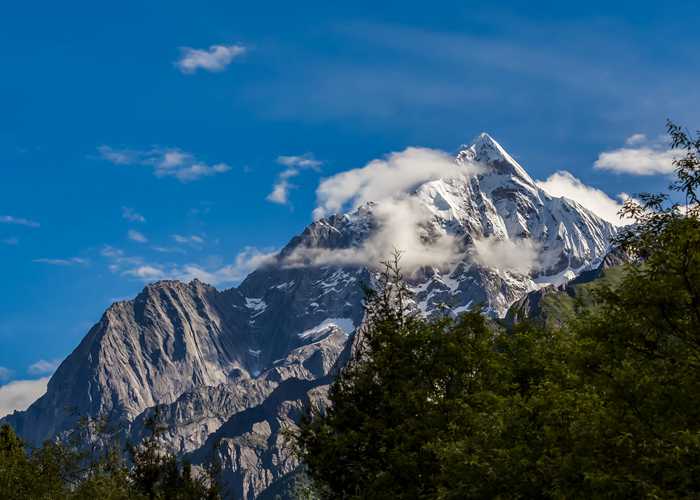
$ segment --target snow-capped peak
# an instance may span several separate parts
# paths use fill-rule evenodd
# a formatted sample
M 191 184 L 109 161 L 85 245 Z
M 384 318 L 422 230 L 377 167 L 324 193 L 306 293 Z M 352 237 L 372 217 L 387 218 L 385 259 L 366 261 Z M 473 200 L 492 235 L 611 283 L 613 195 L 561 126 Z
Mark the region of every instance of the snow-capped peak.
M 487 133 L 482 132 L 468 145 L 462 145 L 459 150 L 457 156 L 457 162 L 472 161 L 487 165 L 495 170 L 500 174 L 506 174 L 521 178 L 530 184 L 534 184 L 534 182 L 522 166 L 513 158 L 508 153 L 500 144 Z

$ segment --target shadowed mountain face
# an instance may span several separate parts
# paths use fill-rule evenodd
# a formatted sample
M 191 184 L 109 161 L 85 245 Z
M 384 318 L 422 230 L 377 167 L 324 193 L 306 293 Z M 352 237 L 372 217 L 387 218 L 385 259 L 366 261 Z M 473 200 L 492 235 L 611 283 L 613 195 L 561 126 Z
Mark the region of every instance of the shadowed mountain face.
M 371 284 L 375 269 L 357 258 L 382 229 L 383 199 L 313 222 L 280 252 L 276 261 L 250 274 L 237 288 L 221 291 L 200 282 L 163 281 L 149 285 L 134 299 L 113 304 L 51 378 L 47 393 L 26 411 L 5 418 L 27 442 L 38 443 L 47 438 L 66 436 L 82 416 L 107 419 L 123 438 L 138 441 L 144 434 L 144 420 L 157 409 L 165 428 L 163 442 L 174 451 L 201 465 L 216 455 L 221 460 L 225 485 L 232 498 L 254 498 L 283 481 L 298 465 L 279 432 L 282 427 L 294 424 L 309 403 L 323 405 L 335 371 L 346 361 L 353 333 L 363 320 L 362 284 Z M 447 305 L 455 314 L 478 305 L 494 316 L 502 316 L 513 302 L 546 285 L 559 285 L 600 264 L 616 229 L 574 201 L 552 197 L 538 187 L 522 167 L 485 133 L 459 150 L 454 166 L 478 166 L 478 173 L 431 180 L 414 187 L 403 197 L 424 214 L 415 227 L 421 242 L 429 247 L 450 242 L 450 257 L 435 265 L 415 267 L 408 278 L 418 308 L 430 316 Z

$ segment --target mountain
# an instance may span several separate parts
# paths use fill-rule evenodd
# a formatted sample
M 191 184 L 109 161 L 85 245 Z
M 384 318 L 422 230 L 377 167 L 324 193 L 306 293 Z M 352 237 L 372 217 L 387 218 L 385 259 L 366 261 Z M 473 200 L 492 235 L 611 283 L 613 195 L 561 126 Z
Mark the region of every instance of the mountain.
M 146 419 L 157 412 L 166 429 L 161 439 L 172 450 L 201 466 L 216 456 L 222 463 L 225 490 L 234 498 L 256 498 L 277 490 L 288 481 L 298 465 L 279 430 L 294 424 L 310 404 L 325 406 L 328 386 L 349 355 L 353 334 L 363 321 L 362 284 L 372 283 L 378 263 L 361 260 L 370 248 L 375 250 L 391 224 L 411 233 L 430 260 L 417 259 L 406 274 L 418 308 L 428 316 L 449 307 L 455 315 L 471 307 L 481 307 L 493 317 L 504 317 L 509 306 L 529 293 L 550 285 L 558 286 L 601 263 L 616 228 L 570 199 L 552 197 L 537 186 L 524 169 L 490 136 L 483 134 L 458 150 L 451 175 L 420 182 L 394 199 L 365 202 L 346 213 L 320 218 L 291 240 L 272 261 L 251 273 L 238 287 L 220 291 L 196 280 L 189 283 L 162 281 L 148 285 L 135 299 L 114 303 L 52 376 L 47 392 L 27 410 L 4 418 L 30 443 L 69 436 L 81 416 L 104 420 L 117 437 L 137 441 L 144 436 Z M 409 211 L 406 225 L 389 223 L 386 214 L 396 215 L 401 209 Z M 470 174 L 462 174 L 462 167 L 470 167 Z M 386 257 L 390 247 L 379 247 Z
M 586 309 L 593 307 L 596 302 L 594 290 L 602 285 L 618 285 L 624 274 L 624 264 L 632 262 L 632 258 L 627 254 L 618 248 L 610 251 L 602 260 L 598 266 L 581 273 L 574 279 L 564 284 L 557 286 L 549 285 L 529 293 L 512 304 L 502 322 L 507 328 L 511 328 L 518 323 L 526 321 L 550 328 L 557 328 L 572 319 Z

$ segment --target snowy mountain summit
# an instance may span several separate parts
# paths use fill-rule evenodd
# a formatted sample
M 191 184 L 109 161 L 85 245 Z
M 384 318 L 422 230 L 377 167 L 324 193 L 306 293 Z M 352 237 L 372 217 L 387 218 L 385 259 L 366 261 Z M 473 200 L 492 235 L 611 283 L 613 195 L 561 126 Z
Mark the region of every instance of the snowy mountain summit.
M 38 443 L 47 438 L 68 436 L 81 417 L 106 419 L 117 436 L 137 442 L 144 434 L 144 421 L 157 410 L 167 429 L 162 438 L 170 449 L 200 465 L 217 455 L 222 464 L 225 491 L 233 498 L 251 498 L 274 493 L 298 465 L 279 432 L 284 425 L 293 425 L 308 404 L 325 405 L 325 395 L 336 369 L 346 361 L 352 336 L 363 319 L 361 283 L 370 283 L 381 260 L 390 257 L 394 247 L 404 251 L 404 261 L 417 306 L 428 316 L 447 307 L 455 314 L 477 306 L 494 316 L 504 316 L 509 306 L 527 293 L 552 283 L 559 284 L 598 264 L 605 255 L 616 228 L 572 200 L 552 197 L 538 186 L 527 173 L 489 134 L 480 134 L 471 144 L 460 147 L 454 159 L 415 147 L 322 184 L 318 191 L 325 196 L 319 218 L 281 249 L 275 260 L 251 273 L 238 287 L 220 291 L 201 282 L 164 281 L 148 285 L 135 299 L 113 304 L 51 378 L 47 393 L 27 410 L 5 418 L 27 442 Z M 352 186 L 359 186 L 357 195 L 332 198 Z M 344 213 L 327 214 L 339 206 Z

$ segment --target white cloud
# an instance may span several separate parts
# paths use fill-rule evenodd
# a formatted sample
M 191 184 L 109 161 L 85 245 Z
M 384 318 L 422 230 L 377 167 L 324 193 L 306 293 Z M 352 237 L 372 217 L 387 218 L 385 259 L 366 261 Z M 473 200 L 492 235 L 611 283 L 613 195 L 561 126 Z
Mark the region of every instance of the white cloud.
M 146 221 L 145 217 L 136 211 L 132 208 L 123 206 L 122 209 L 122 217 L 127 220 L 131 222 L 145 223 Z
M 411 147 L 401 152 L 389 154 L 386 158 L 374 160 L 363 167 L 343 172 L 323 180 L 317 190 L 317 207 L 314 212 L 314 218 L 318 218 L 341 211 L 349 206 L 353 208 L 370 201 L 378 201 L 395 196 L 398 193 L 404 193 L 421 184 L 434 179 L 455 177 L 462 175 L 471 175 L 479 171 L 476 165 L 459 165 L 446 153 L 432 149 Z
M 402 252 L 402 268 L 409 272 L 423 266 L 440 266 L 457 259 L 462 251 L 459 241 L 432 222 L 433 215 L 425 205 L 416 199 L 413 192 L 416 187 L 431 180 L 469 176 L 481 172 L 481 167 L 473 164 L 457 164 L 452 157 L 440 151 L 423 148 L 408 148 L 401 152 L 393 153 L 382 159 L 373 160 L 363 167 L 343 172 L 323 180 L 317 190 L 318 207 L 314 210 L 314 218 L 376 202 L 366 208 L 373 213 L 377 226 L 368 239 L 358 246 L 344 249 L 324 249 L 299 247 L 284 260 L 287 266 L 322 265 L 331 264 L 376 266 L 390 258 L 396 249 Z
M 140 263 L 132 267 L 119 269 L 122 275 L 132 277 L 146 282 L 157 280 L 171 279 L 187 282 L 196 279 L 214 285 L 225 283 L 237 283 L 258 267 L 274 262 L 277 252 L 261 250 L 253 247 L 245 247 L 235 258 L 233 263 L 211 269 L 195 263 L 178 264 Z
M 29 366 L 27 372 L 33 375 L 50 374 L 57 369 L 61 362 L 61 359 L 47 360 L 41 359 Z
M 195 73 L 199 68 L 211 72 L 218 72 L 222 71 L 236 58 L 241 56 L 246 53 L 247 48 L 241 45 L 211 45 L 208 50 L 185 47 L 180 48 L 181 54 L 181 58 L 175 63 L 177 67 L 182 73 L 189 74 Z
M 296 187 L 288 181 L 299 174 L 301 170 L 308 169 L 319 170 L 321 162 L 315 159 L 312 154 L 308 153 L 301 156 L 280 156 L 276 159 L 278 163 L 288 167 L 279 174 L 271 192 L 266 198 L 268 201 L 279 204 L 286 204 L 288 200 L 289 191 Z
M 11 370 L 5 367 L 0 366 L 0 381 L 4 381 L 9 379 L 10 377 L 11 379 L 12 372 Z
M 157 252 L 162 253 L 178 253 L 183 254 L 188 253 L 183 249 L 178 247 L 158 246 L 152 246 L 151 249 Z
M 137 165 L 151 167 L 157 177 L 174 177 L 183 182 L 188 182 L 230 171 L 231 167 L 224 163 L 208 164 L 198 160 L 192 154 L 173 148 L 153 148 L 149 150 L 119 150 L 103 144 L 97 149 L 103 159 L 118 165 Z
M 12 246 L 15 246 L 19 244 L 19 239 L 16 237 L 10 237 L 2 239 L 2 243 L 4 244 Z
M 2 215 L 0 218 L 0 223 L 7 224 L 21 225 L 29 227 L 36 228 L 40 227 L 40 224 L 37 222 L 29 219 L 7 215 Z
M 188 235 L 173 234 L 172 237 L 175 242 L 182 244 L 188 244 L 201 245 L 206 241 L 200 236 L 196 235 L 192 235 L 186 236 Z
M 509 271 L 522 274 L 528 274 L 537 268 L 540 250 L 539 246 L 530 240 L 526 239 L 511 240 L 509 239 L 501 240 L 494 238 L 483 238 L 485 239 L 475 240 L 471 252 L 473 260 L 484 267 L 504 271 Z
M 567 171 L 558 171 L 550 176 L 544 181 L 536 181 L 537 185 L 554 197 L 564 197 L 575 201 L 591 211 L 603 219 L 615 225 L 623 225 L 628 222 L 618 217 L 618 212 L 622 207 L 622 203 L 613 199 L 601 190 L 586 185 Z M 619 193 L 618 198 L 623 201 L 628 197 L 627 193 Z
M 594 164 L 595 169 L 608 170 L 624 174 L 641 175 L 669 174 L 674 172 L 675 168 L 673 161 L 679 156 L 679 152 L 669 148 L 669 144 L 662 140 L 650 141 L 645 134 L 634 134 L 625 140 L 627 147 L 621 148 L 606 152 L 602 152 Z
M 423 266 L 442 266 L 458 259 L 461 253 L 460 245 L 456 238 L 430 223 L 432 215 L 425 205 L 410 195 L 385 199 L 371 207 L 374 216 L 378 226 L 370 237 L 359 246 L 341 249 L 330 249 L 299 247 L 285 259 L 285 265 L 292 267 L 311 265 L 362 265 L 374 268 L 391 257 L 395 250 L 401 251 L 401 267 L 407 272 L 412 272 Z
M 61 258 L 42 258 L 34 259 L 32 262 L 46 264 L 48 265 L 63 266 L 86 265 L 90 262 L 86 259 L 76 257 L 63 259 Z
M 149 241 L 148 240 L 145 235 L 144 236 L 141 232 L 134 230 L 129 230 L 127 234 L 128 238 L 133 241 L 140 243 L 146 243 Z
M 166 274 L 162 269 L 149 265 L 143 265 L 137 267 L 133 269 L 128 270 L 123 273 L 124 275 L 136 277 L 146 281 L 153 280 L 164 279 Z
M 305 153 L 304 155 L 298 156 L 278 156 L 277 161 L 280 164 L 289 167 L 306 168 L 317 169 L 321 166 L 322 162 L 314 158 L 313 154 L 309 153 Z
M 0 417 L 10 414 L 15 410 L 25 410 L 35 401 L 45 393 L 49 379 L 49 376 L 34 380 L 17 380 L 0 387 Z
M 625 143 L 628 145 L 635 145 L 647 142 L 647 137 L 645 134 L 639 133 L 635 133 L 626 139 Z

